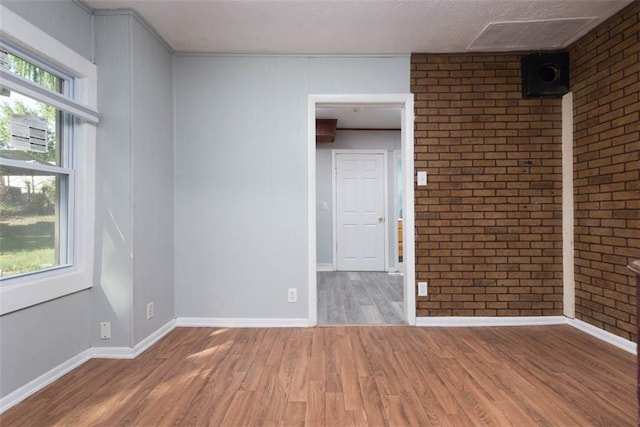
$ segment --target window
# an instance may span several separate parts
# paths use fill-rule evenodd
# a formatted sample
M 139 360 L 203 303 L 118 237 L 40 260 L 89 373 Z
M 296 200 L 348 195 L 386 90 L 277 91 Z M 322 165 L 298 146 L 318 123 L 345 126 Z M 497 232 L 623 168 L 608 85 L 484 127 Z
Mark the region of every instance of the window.
M 96 106 L 96 66 L 0 4 L 2 23 L 0 27 L 0 315 L 91 287 L 93 273 L 94 207 L 95 125 L 98 121 Z
M 0 164 L 0 281 L 10 277 L 73 264 L 73 258 L 70 234 L 74 228 L 69 226 L 73 189 L 72 183 L 73 159 L 69 154 L 73 152 L 73 122 L 70 115 L 50 105 L 8 89 L 0 91 L 0 158 L 11 160 L 8 164 Z M 52 91 L 67 94 L 72 90 L 72 79 L 61 72 L 50 71 L 12 52 L 13 48 L 0 41 L 0 54 L 7 59 L 0 64 L 4 69 Z

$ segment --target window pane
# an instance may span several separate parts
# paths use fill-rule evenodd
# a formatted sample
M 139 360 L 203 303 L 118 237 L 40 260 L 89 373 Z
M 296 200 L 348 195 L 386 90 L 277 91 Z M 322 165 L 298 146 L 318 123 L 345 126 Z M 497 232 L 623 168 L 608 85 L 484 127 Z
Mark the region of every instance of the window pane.
M 7 55 L 8 69 L 12 72 L 54 92 L 62 93 L 64 85 L 64 80 L 52 73 L 8 51 Z
M 64 166 L 63 158 L 62 129 L 61 123 L 62 113 L 52 106 L 35 100 L 31 98 L 12 91 L 9 95 L 0 96 L 0 157 L 44 164 Z
M 0 166 L 0 278 L 68 264 L 67 240 L 67 223 L 68 176 L 61 174 L 46 174 L 4 166 Z

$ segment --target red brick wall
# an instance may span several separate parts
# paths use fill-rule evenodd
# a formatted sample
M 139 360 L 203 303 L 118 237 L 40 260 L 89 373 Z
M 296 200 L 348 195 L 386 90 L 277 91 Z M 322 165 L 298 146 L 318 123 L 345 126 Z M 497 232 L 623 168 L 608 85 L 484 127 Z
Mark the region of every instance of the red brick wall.
M 626 267 L 631 260 L 640 258 L 640 119 L 639 115 L 640 105 L 640 2 L 635 2 L 574 44 L 570 49 L 571 63 L 571 84 L 574 95 L 574 166 L 576 318 L 628 339 L 636 340 L 636 304 L 634 279 Z
M 520 55 L 467 55 L 413 54 L 411 62 L 411 87 L 415 97 L 415 168 L 428 171 L 428 186 L 416 188 L 416 279 L 429 282 L 429 297 L 417 297 L 417 316 L 525 316 L 562 314 L 561 103 L 560 99 L 523 99 L 521 95 Z

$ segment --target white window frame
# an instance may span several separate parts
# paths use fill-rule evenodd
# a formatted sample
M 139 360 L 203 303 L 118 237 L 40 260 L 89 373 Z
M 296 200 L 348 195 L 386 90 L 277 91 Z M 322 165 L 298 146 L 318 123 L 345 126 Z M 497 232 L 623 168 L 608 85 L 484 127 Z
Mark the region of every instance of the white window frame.
M 36 95 L 36 98 L 74 115 L 74 136 L 73 153 L 75 164 L 71 176 L 75 183 L 75 197 L 69 200 L 69 207 L 72 212 L 70 225 L 74 257 L 70 266 L 6 279 L 0 285 L 0 316 L 9 313 L 83 290 L 92 287 L 94 258 L 95 200 L 95 154 L 97 114 L 97 69 L 94 64 L 0 4 L 0 37 L 70 75 L 74 77 L 73 100 L 66 99 L 63 95 L 43 89 L 37 89 L 32 93 L 27 93 L 20 79 L 4 73 L 0 76 L 0 84 L 28 96 Z

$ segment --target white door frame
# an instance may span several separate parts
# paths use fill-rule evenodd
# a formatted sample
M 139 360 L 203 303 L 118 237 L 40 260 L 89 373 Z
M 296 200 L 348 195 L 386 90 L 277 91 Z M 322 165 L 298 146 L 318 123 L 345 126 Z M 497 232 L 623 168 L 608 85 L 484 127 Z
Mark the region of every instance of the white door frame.
M 384 234 L 384 271 L 389 271 L 389 227 L 388 223 L 389 219 L 388 188 L 387 150 L 361 149 L 331 149 L 332 162 L 331 166 L 332 174 L 332 261 L 332 267 L 333 271 L 337 270 L 337 185 L 336 173 L 337 163 L 337 155 L 342 154 L 381 154 L 383 157 L 383 196 Z
M 342 94 L 308 95 L 307 104 L 307 118 L 308 186 L 307 190 L 308 228 L 308 326 L 317 326 L 317 291 L 316 204 L 316 135 L 315 120 L 317 107 L 398 107 L 401 111 L 401 146 L 403 158 L 403 211 L 404 273 L 403 277 L 405 321 L 410 325 L 416 325 L 415 276 L 414 216 L 414 95 L 410 94 Z
M 390 250 L 392 250 L 394 263 L 389 265 L 389 271 L 401 271 L 399 260 L 399 240 L 397 237 L 397 225 L 399 221 L 398 212 L 398 205 L 397 201 L 398 197 L 398 186 L 397 184 L 398 176 L 397 157 L 400 156 L 402 161 L 402 150 L 393 150 L 392 154 L 393 158 L 393 181 L 392 185 L 393 191 L 391 196 L 393 201 L 390 204 L 393 208 L 394 233 L 393 244 Z

